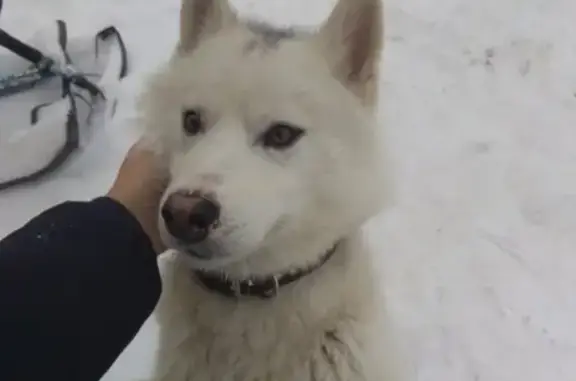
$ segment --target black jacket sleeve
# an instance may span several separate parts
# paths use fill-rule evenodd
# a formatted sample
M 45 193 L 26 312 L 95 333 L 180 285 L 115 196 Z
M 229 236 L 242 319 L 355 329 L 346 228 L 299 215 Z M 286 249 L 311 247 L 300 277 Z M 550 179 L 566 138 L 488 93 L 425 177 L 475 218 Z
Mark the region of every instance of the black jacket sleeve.
M 104 197 L 88 202 L 66 202 L 44 212 L 0 242 L 0 381 L 54 380 L 95 381 L 101 378 L 133 338 L 154 309 L 161 292 L 161 283 L 156 257 L 149 239 L 135 218 L 121 204 Z

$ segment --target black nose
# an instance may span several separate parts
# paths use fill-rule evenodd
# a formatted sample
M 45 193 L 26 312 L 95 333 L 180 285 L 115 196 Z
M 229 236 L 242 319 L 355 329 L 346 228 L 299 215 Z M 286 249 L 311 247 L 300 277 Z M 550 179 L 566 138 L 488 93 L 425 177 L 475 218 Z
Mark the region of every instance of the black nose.
M 217 223 L 220 215 L 220 208 L 218 204 L 210 198 L 196 193 L 182 192 L 178 191 L 171 194 L 166 200 L 161 210 L 161 214 L 168 232 L 176 238 L 186 243 L 196 243 L 205 239 Z

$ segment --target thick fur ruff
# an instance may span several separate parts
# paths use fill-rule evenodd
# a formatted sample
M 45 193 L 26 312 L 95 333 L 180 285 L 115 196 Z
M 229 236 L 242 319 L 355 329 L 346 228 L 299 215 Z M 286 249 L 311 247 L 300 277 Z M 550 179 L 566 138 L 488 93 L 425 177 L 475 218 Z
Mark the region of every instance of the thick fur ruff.
M 285 381 L 301 381 L 363 380 L 386 381 L 398 380 L 396 372 L 396 355 L 391 331 L 381 307 L 382 300 L 374 292 L 375 285 L 368 254 L 359 238 L 350 237 L 339 249 L 334 258 L 321 269 L 281 292 L 277 298 L 270 300 L 247 300 L 233 301 L 205 290 L 197 284 L 179 256 L 173 253 L 163 258 L 165 290 L 156 316 L 162 329 L 155 380 L 170 381 L 264 380 Z
M 172 177 L 163 201 L 173 192 L 206 193 L 219 201 L 221 218 L 204 241 L 187 243 L 174 237 L 164 221 L 159 224 L 163 239 L 172 250 L 162 258 L 164 289 L 157 313 L 161 334 L 155 381 L 399 381 L 396 351 L 371 256 L 362 236 L 362 226 L 386 205 L 389 193 L 378 123 L 374 119 L 382 37 L 382 8 L 380 0 L 341 0 L 319 32 L 311 34 L 275 29 L 259 23 L 239 21 L 225 0 L 182 0 L 180 44 L 171 62 L 153 79 L 143 99 L 141 125 L 150 144 L 165 162 Z M 285 287 L 272 299 L 247 298 L 231 299 L 204 288 L 194 277 L 194 269 L 223 272 L 233 279 L 276 274 L 312 265 L 336 242 L 340 242 L 332 258 L 314 272 Z M 288 147 L 270 147 L 262 143 L 262 136 L 280 122 L 302 128 L 302 137 Z M 182 113 L 189 110 L 201 116 L 197 130 L 183 129 Z

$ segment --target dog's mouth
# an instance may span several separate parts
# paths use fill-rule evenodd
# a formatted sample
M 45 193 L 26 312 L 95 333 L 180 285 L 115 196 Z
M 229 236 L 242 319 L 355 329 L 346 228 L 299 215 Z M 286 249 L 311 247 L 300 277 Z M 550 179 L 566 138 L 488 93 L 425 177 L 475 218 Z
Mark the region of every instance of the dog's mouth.
M 191 244 L 177 240 L 173 240 L 171 248 L 194 260 L 205 262 L 220 260 L 228 256 L 222 250 L 219 244 L 208 239 L 200 243 Z
M 180 251 L 187 255 L 197 259 L 204 260 L 209 260 L 214 258 L 214 256 L 211 252 L 200 250 L 196 250 L 192 248 L 184 248 L 184 249 Z

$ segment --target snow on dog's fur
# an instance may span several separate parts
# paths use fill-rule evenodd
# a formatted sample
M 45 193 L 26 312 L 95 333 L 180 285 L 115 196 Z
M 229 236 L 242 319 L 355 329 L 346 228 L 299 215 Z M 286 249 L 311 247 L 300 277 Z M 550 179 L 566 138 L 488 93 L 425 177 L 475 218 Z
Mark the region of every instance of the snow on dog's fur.
M 395 380 L 393 347 L 386 331 L 381 331 L 381 300 L 377 298 L 376 276 L 360 227 L 386 204 L 386 188 L 378 127 L 374 119 L 382 35 L 382 7 L 379 0 L 340 0 L 327 21 L 317 33 L 306 34 L 291 30 L 276 30 L 263 24 L 240 20 L 225 0 L 182 0 L 181 33 L 177 51 L 167 67 L 155 76 L 144 98 L 142 123 L 147 137 L 169 166 L 171 181 L 162 201 L 166 206 L 172 195 L 204 195 L 219 206 L 219 217 L 202 239 L 186 239 L 186 217 L 176 230 L 169 228 L 166 214 L 160 224 L 163 239 L 173 251 L 164 257 L 164 290 L 156 315 L 162 331 L 155 379 L 169 381 L 248 381 Z M 253 297 L 227 298 L 197 283 L 194 270 L 220 272 L 232 280 L 281 274 L 314 265 L 337 242 L 333 256 L 315 271 L 280 289 L 275 297 L 268 299 Z

